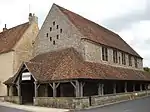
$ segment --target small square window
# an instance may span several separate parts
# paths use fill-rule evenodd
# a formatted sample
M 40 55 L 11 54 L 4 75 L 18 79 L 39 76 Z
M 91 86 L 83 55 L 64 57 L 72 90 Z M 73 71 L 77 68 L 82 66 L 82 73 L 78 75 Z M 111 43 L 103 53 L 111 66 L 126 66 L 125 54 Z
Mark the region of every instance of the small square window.
M 57 39 L 59 39 L 59 35 L 57 35 Z
M 52 41 L 52 37 L 50 37 L 50 41 Z
M 52 27 L 50 27 L 50 31 L 52 31 Z
M 57 30 L 59 27 L 59 25 L 57 25 Z
M 55 25 L 55 21 L 54 20 L 53 25 Z
M 60 33 L 62 33 L 62 29 L 60 29 Z
M 54 40 L 53 43 L 54 46 L 56 44 Z
M 48 38 L 48 33 L 46 35 Z

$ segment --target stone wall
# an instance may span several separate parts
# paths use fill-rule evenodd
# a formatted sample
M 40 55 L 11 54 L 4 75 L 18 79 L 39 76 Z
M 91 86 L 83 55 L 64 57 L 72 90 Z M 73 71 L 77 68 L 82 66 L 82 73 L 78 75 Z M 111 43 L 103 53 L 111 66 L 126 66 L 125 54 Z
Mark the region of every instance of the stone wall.
M 21 97 L 15 96 L 5 96 L 4 99 L 5 101 L 14 103 L 19 104 L 21 103 L 20 98 Z
M 113 95 L 98 96 L 92 96 L 91 99 L 91 105 L 94 106 L 102 105 L 112 103 L 125 101 L 134 99 L 149 95 L 150 95 L 150 91 L 144 91 L 142 92 L 137 92 L 131 93 L 133 92 L 129 93 L 122 93 L 114 95 L 112 94 Z
M 34 105 L 43 106 L 51 107 L 55 108 L 59 108 L 74 109 L 81 109 L 89 107 L 89 98 L 81 98 L 65 97 L 60 97 L 56 98 L 50 97 L 36 97 L 38 98 L 34 98 Z
M 84 97 L 83 98 L 67 97 L 55 97 L 57 98 L 49 97 L 40 97 L 34 98 L 34 105 L 50 107 L 54 108 L 58 108 L 75 109 L 83 109 L 87 108 L 91 106 L 98 106 L 107 104 L 120 102 L 130 100 L 136 99 L 142 97 L 149 95 L 150 95 L 150 91 L 141 91 L 143 92 L 138 92 L 124 93 L 108 95 L 100 96 Z
M 54 51 L 71 47 L 74 47 L 77 51 L 82 52 L 83 49 L 82 48 L 80 40 L 82 36 L 78 30 L 76 28 L 68 19 L 59 9 L 56 5 L 53 5 L 44 22 L 40 30 L 35 42 L 34 47 L 34 56 L 39 55 L 37 54 L 42 54 L 42 53 Z M 57 27 L 58 24 L 58 29 Z M 59 37 L 56 36 L 58 35 Z
M 83 39 L 82 42 L 82 43 L 84 47 L 83 47 L 85 50 L 84 55 L 86 56 L 84 56 L 86 61 L 96 62 L 110 65 L 118 67 L 130 68 L 134 69 L 143 70 L 143 63 L 142 59 L 138 58 L 137 60 L 138 64 L 138 68 L 135 68 L 135 65 L 134 58 L 132 55 L 131 58 L 132 66 L 129 66 L 129 62 L 128 55 L 130 54 L 125 53 L 125 55 L 126 65 L 123 65 L 122 62 L 122 54 L 121 54 L 122 52 L 118 50 L 117 52 L 118 55 L 117 60 L 118 58 L 118 63 L 114 63 L 113 60 L 113 49 L 109 47 L 107 47 L 108 49 L 108 61 L 103 61 L 102 58 L 102 46 L 99 44 L 97 44 L 88 40 Z M 120 63 L 119 61 L 120 59 Z
M 0 55 L 0 96 L 6 96 L 7 94 L 7 90 L 6 85 L 5 85 L 2 83 L 8 79 L 8 78 L 13 76 L 13 60 L 14 52 L 12 51 L 13 52 L 4 53 Z
M 20 66 L 23 62 L 28 61 L 33 58 L 32 53 L 33 55 L 33 46 L 35 41 L 35 37 L 36 38 L 39 31 L 38 24 L 33 22 L 32 23 L 22 36 L 18 43 L 17 43 L 13 49 L 15 50 L 13 60 L 14 61 L 13 64 L 13 73 L 16 73 Z

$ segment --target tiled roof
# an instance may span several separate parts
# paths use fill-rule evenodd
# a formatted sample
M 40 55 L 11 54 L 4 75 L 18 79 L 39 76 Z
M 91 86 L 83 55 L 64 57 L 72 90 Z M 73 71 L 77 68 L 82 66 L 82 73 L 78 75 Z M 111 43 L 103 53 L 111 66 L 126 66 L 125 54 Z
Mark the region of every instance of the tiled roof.
M 141 58 L 139 54 L 130 47 L 119 35 L 99 25 L 79 15 L 66 9 L 59 6 L 55 4 L 63 13 L 67 17 L 85 37 L 85 38 L 90 40 L 101 44 L 104 45 L 115 48 L 128 53 L 130 54 Z
M 12 49 L 20 39 L 26 30 L 29 26 L 29 25 L 28 21 L 27 23 L 22 24 L 12 28 L 8 29 L 7 30 L 0 33 L 0 53 L 8 52 L 12 50 Z
M 25 64 L 28 69 L 33 75 L 35 79 L 42 82 L 55 80 L 59 80 L 78 79 L 101 79 L 120 80 L 133 80 L 150 81 L 150 74 L 144 71 L 140 70 L 128 69 L 119 67 L 115 67 L 108 65 L 98 63 L 88 62 L 84 61 L 81 55 L 73 48 L 69 48 L 67 49 L 63 49 L 65 50 L 51 52 L 39 55 L 34 58 L 29 62 L 26 62 Z

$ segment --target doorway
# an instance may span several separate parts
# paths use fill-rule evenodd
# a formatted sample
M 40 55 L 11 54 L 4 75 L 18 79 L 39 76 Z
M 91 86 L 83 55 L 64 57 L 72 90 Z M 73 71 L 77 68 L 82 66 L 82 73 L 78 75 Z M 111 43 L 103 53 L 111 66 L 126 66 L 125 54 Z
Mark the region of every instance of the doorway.
M 22 104 L 29 104 L 29 105 L 33 104 L 34 92 L 34 80 L 32 77 L 31 80 L 29 80 L 21 81 L 21 92 L 22 100 Z

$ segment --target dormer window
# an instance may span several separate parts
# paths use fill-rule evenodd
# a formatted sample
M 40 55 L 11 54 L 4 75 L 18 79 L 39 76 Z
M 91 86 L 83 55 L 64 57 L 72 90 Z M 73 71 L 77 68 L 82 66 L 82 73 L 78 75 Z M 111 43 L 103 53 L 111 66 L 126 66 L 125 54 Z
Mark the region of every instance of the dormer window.
M 108 61 L 108 49 L 106 47 L 102 47 L 102 60 L 104 61 Z

